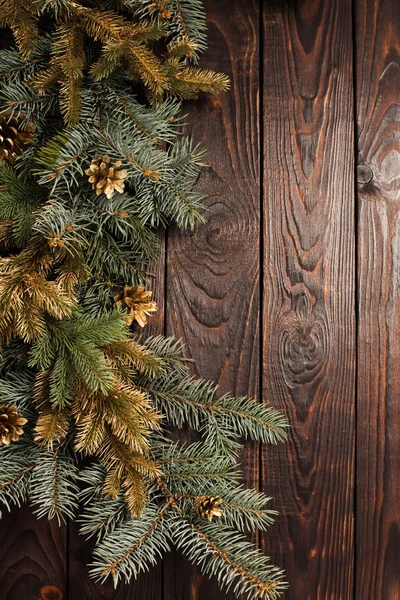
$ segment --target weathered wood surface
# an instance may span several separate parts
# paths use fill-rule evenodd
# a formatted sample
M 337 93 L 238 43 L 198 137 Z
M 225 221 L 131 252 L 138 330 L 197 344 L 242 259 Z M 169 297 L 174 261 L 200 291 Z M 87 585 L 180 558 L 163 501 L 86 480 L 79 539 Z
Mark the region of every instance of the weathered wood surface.
M 37 520 L 27 505 L 18 510 L 15 509 L 1 521 L 0 532 L 0 600 L 41 600 L 40 590 L 47 585 L 54 585 L 66 599 L 67 585 L 66 575 L 67 571 L 66 554 L 66 527 L 58 527 L 56 523 L 49 523 L 46 519 Z
M 263 485 L 274 497 L 276 506 L 281 512 L 279 523 L 263 541 L 263 547 L 278 564 L 285 565 L 291 588 L 286 597 L 295 600 L 348 600 L 353 597 L 353 515 L 355 374 L 354 243 L 354 169 L 352 23 L 347 0 L 331 2 L 264 2 L 264 93 L 263 97 L 264 153 L 264 190 L 263 399 L 284 409 L 290 419 L 291 430 L 288 444 L 276 451 L 266 448 L 263 453 Z
M 232 92 L 219 97 L 203 98 L 194 104 L 191 110 L 188 131 L 196 141 L 206 147 L 208 167 L 203 168 L 196 189 L 207 194 L 207 223 L 198 227 L 193 234 L 173 229 L 168 233 L 166 306 L 167 333 L 183 339 L 188 356 L 195 360 L 194 374 L 218 381 L 221 393 L 229 391 L 238 394 L 258 395 L 259 371 L 259 314 L 260 194 L 259 173 L 260 163 L 258 98 L 259 94 L 259 16 L 257 0 L 206 0 L 205 5 L 209 21 L 210 49 L 202 63 L 205 67 L 226 72 L 232 81 Z M 189 566 L 186 560 L 174 555 L 173 560 L 169 557 L 165 563 L 164 600 L 224 599 L 233 597 L 219 591 L 216 583 L 201 577 L 198 570 Z M 258 487 L 258 447 L 247 447 L 242 459 L 247 485 Z
M 400 600 L 400 327 L 400 37 L 400 3 L 396 0 L 357 0 L 355 7 L 356 57 L 356 86 L 358 217 L 358 265 L 359 299 L 357 436 L 356 559 L 356 599 Z
M 166 255 L 154 270 L 153 290 L 161 308 L 146 332 L 174 334 L 185 341 L 187 354 L 196 360 L 195 374 L 217 380 L 222 391 L 253 394 L 283 409 L 292 423 L 288 445 L 276 448 L 249 446 L 243 457 L 247 482 L 274 496 L 273 506 L 282 513 L 274 527 L 257 541 L 276 563 L 286 568 L 290 586 L 284 600 L 400 600 L 400 350 L 400 313 L 399 282 L 400 257 L 399 174 L 400 6 L 397 0 L 205 0 L 209 23 L 209 47 L 202 64 L 231 75 L 232 91 L 218 98 L 203 98 L 192 105 L 187 128 L 196 141 L 207 146 L 209 167 L 203 169 L 197 187 L 208 194 L 208 222 L 191 233 L 170 229 L 165 240 Z M 61 528 L 43 519 L 37 522 L 27 507 L 6 517 L 0 526 L 0 600 L 57 600 L 58 589 L 64 600 L 231 600 L 178 554 L 170 553 L 161 565 L 129 586 L 101 586 L 88 579 L 86 568 L 91 548 L 77 533 L 76 524 Z

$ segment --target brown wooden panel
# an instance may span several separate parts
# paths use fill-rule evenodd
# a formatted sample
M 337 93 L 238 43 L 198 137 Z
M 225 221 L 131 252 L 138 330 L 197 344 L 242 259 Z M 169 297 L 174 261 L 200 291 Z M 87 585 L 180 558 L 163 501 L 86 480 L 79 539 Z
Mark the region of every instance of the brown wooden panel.
M 265 400 L 282 408 L 291 420 L 290 441 L 278 451 L 263 450 L 263 487 L 275 500 L 275 506 L 281 513 L 278 526 L 262 539 L 264 550 L 286 569 L 291 588 L 284 597 L 288 600 L 348 600 L 353 597 L 353 528 L 355 335 L 354 282 L 354 192 L 352 26 L 350 3 L 346 0 L 299 2 L 284 0 L 263 2 L 264 77 L 263 94 L 264 133 L 264 219 L 263 396 Z
M 26 506 L 20 509 L 15 509 L 9 514 L 5 515 L 0 527 L 0 600 L 37 600 L 41 599 L 40 590 L 47 585 L 54 585 L 65 598 L 66 588 L 66 527 L 59 528 L 56 521 L 49 522 L 45 518 L 38 520 L 32 513 L 30 507 Z
M 115 591 L 111 580 L 102 585 L 89 578 L 87 566 L 91 561 L 93 542 L 87 542 L 83 536 L 79 535 L 79 526 L 75 523 L 69 523 L 68 561 L 68 600 L 162 600 L 162 565 L 161 561 L 146 574 L 141 574 L 137 580 L 133 580 L 128 584 L 120 584 Z M 150 319 L 144 331 L 137 328 L 139 334 L 143 333 L 147 336 L 163 334 L 164 330 L 165 312 L 164 298 L 165 276 L 165 236 L 162 231 L 160 235 L 162 250 L 159 262 L 149 267 L 148 272 L 149 283 L 148 288 L 153 291 L 153 297 L 157 302 L 159 310 L 154 317 Z
M 168 237 L 167 254 L 167 332 L 183 338 L 188 355 L 195 359 L 194 373 L 218 381 L 221 392 L 232 391 L 238 394 L 257 394 L 259 374 L 259 235 L 260 209 L 259 186 L 259 126 L 258 93 L 259 85 L 258 4 L 257 0 L 205 0 L 209 29 L 209 51 L 202 61 L 202 66 L 225 72 L 231 77 L 232 91 L 218 97 L 203 97 L 192 105 L 190 112 L 188 132 L 208 149 L 207 161 L 210 166 L 203 168 L 196 188 L 208 194 L 207 225 L 197 226 L 195 233 L 171 231 Z M 170 555 L 165 564 L 164 600 L 213 600 L 232 597 L 220 592 L 215 581 L 210 582 L 178 555 Z M 258 486 L 258 448 L 249 447 L 243 457 L 247 483 Z
M 400 7 L 398 0 L 357 0 L 355 4 L 356 58 L 356 99 L 358 162 L 357 173 L 358 187 L 359 231 L 358 237 L 359 301 L 357 439 L 356 567 L 356 600 L 400 600 L 400 301 L 399 275 L 400 255 Z

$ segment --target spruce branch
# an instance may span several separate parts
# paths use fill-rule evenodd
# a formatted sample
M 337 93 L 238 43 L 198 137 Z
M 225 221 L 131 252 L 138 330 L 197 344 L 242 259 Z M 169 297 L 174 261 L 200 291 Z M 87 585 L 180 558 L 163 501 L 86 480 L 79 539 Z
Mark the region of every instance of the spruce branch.
M 287 421 L 280 412 L 251 398 L 235 398 L 228 394 L 219 398 L 216 396 L 217 386 L 211 382 L 187 376 L 182 378 L 177 376 L 150 382 L 143 379 L 139 380 L 139 385 L 143 384 L 144 389 L 150 393 L 157 408 L 175 426 L 181 427 L 188 422 L 193 429 L 204 432 L 210 444 L 218 444 L 218 439 L 229 444 L 229 440 L 233 438 L 241 438 L 252 439 L 264 443 L 276 443 L 286 438 Z
M 28 242 L 32 234 L 32 227 L 35 220 L 35 213 L 39 206 L 46 198 L 46 194 L 42 188 L 33 181 L 24 181 L 16 174 L 15 170 L 4 161 L 0 161 L 0 221 L 10 221 L 11 231 L 8 232 L 7 238 L 13 247 L 24 248 Z
M 49 400 L 55 407 L 62 407 L 69 404 L 72 398 L 77 379 L 85 382 L 90 391 L 106 393 L 112 386 L 114 381 L 110 366 L 107 362 L 101 347 L 123 338 L 126 331 L 126 327 L 122 316 L 117 310 L 109 314 L 105 314 L 98 318 L 76 314 L 69 319 L 59 320 L 54 320 L 47 319 L 45 324 L 46 328 L 42 335 L 32 346 L 30 354 L 29 365 L 39 369 L 39 377 L 45 377 L 48 386 Z M 40 371 L 48 372 L 40 376 Z
M 80 532 L 88 538 L 96 535 L 98 543 L 105 536 L 114 531 L 117 525 L 129 519 L 130 513 L 121 491 L 115 499 L 111 499 L 104 496 L 103 492 L 106 475 L 106 471 L 103 465 L 99 463 L 94 463 L 80 472 L 80 479 L 84 486 L 80 493 L 79 498 L 85 504 L 78 522 L 81 523 Z
M 32 406 L 31 407 L 33 385 L 34 379 L 32 373 L 25 371 L 14 371 L 4 367 L 4 374 L 0 379 L 0 398 L 5 399 L 9 405 L 15 405 L 19 412 L 23 413 L 25 417 L 29 418 L 33 415 Z M 2 357 L 4 366 L 4 352 Z
M 66 408 L 60 409 L 52 407 L 47 401 L 48 394 L 48 390 L 47 386 L 39 391 L 39 385 L 36 385 L 35 392 L 35 399 L 39 407 L 39 415 L 36 423 L 35 432 L 36 432 L 35 439 L 40 445 L 46 447 L 50 450 L 53 450 L 54 446 L 64 441 L 68 435 L 71 418 L 71 411 Z
M 17 48 L 0 52 L 0 297 L 0 394 L 6 398 L 0 417 L 5 446 L 0 447 L 0 501 L 6 508 L 30 500 L 37 515 L 64 521 L 77 516 L 78 502 L 84 504 L 79 517 L 82 533 L 97 540 L 91 574 L 102 581 L 111 576 L 116 584 L 147 569 L 174 544 L 205 572 L 218 577 L 221 587 L 252 599 L 276 600 L 285 588 L 282 573 L 248 543 L 243 534 L 270 526 L 275 514 L 265 494 L 242 486 L 237 454 L 245 438 L 273 444 L 286 438 L 287 422 L 282 414 L 254 399 L 219 396 L 212 382 L 191 378 L 181 343 L 172 338 L 136 336 L 129 327 L 136 320 L 142 327 L 157 307 L 146 284 L 148 268 L 157 259 L 161 250 L 156 228 L 173 222 L 185 229 L 203 220 L 203 196 L 195 189 L 205 152 L 184 135 L 180 99 L 196 97 L 200 92 L 219 93 L 229 87 L 225 75 L 198 68 L 197 60 L 205 45 L 205 17 L 201 0 L 109 0 L 105 2 L 76 0 L 0 0 L 0 24 L 13 30 Z M 174 443 L 168 426 L 189 427 L 196 443 Z
M 34 9 L 32 0 L 2 0 L 0 3 L 0 27 L 9 27 L 12 31 L 22 57 L 26 59 L 34 50 L 36 38 L 38 33 L 37 28 L 37 18 Z
M 30 491 L 30 482 L 32 475 L 32 471 L 35 466 L 39 456 L 38 450 L 30 443 L 23 439 L 15 444 L 8 446 L 0 446 L 0 461 L 2 466 L 0 476 L 0 502 L 9 512 L 14 504 L 20 506 L 28 500 Z M 0 518 L 2 513 L 0 512 Z
M 25 262 L 29 256 L 29 252 L 23 251 L 20 256 L 0 259 L 0 336 L 8 344 L 15 335 L 27 342 L 32 342 L 42 336 L 46 330 L 46 315 L 58 319 L 71 315 L 76 301 L 74 297 L 66 293 L 59 285 L 57 281 L 47 281 L 44 273 L 32 269 L 26 270 Z
M 96 548 L 91 573 L 95 578 L 104 581 L 107 577 L 112 576 L 115 587 L 123 576 L 128 581 L 131 577 L 135 577 L 141 572 L 148 570 L 149 566 L 155 564 L 158 558 L 170 549 L 170 533 L 165 521 L 167 516 L 173 505 L 172 498 L 162 506 L 156 504 L 148 503 L 145 511 L 140 519 L 131 519 L 116 527 L 112 533 L 106 536 Z
M 275 600 L 287 587 L 283 579 L 283 572 L 277 568 L 270 565 L 269 560 L 256 550 L 238 533 L 225 526 L 205 521 L 192 521 L 182 513 L 176 518 L 172 529 L 174 542 L 185 554 L 191 562 L 199 566 L 202 572 L 217 577 L 219 585 L 227 591 L 232 590 L 237 598 L 243 593 L 251 599 Z
M 39 518 L 45 516 L 49 519 L 56 518 L 59 524 L 63 523 L 68 519 L 74 518 L 77 507 L 77 494 L 79 489 L 77 485 L 78 471 L 74 460 L 65 451 L 64 447 L 59 447 L 53 450 L 47 450 L 41 454 L 32 471 L 30 497 L 31 502 Z

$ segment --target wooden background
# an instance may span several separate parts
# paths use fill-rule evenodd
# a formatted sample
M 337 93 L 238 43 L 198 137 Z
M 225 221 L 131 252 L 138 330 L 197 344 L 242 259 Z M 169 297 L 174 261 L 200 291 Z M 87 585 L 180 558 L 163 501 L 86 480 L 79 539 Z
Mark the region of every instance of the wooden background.
M 204 98 L 192 106 L 188 129 L 195 140 L 207 146 L 209 167 L 202 170 L 197 187 L 209 194 L 208 222 L 193 233 L 170 230 L 165 237 L 165 260 L 154 269 L 156 295 L 161 309 L 150 330 L 184 338 L 188 354 L 196 360 L 196 374 L 218 380 L 222 391 L 255 394 L 285 411 L 292 424 L 289 442 L 276 448 L 248 446 L 243 457 L 247 483 L 274 495 L 274 506 L 282 514 L 274 527 L 256 540 L 273 561 L 286 569 L 290 587 L 285 600 L 400 600 L 400 585 L 400 103 L 400 2 L 393 0 L 205 0 L 209 23 L 209 47 L 202 65 L 229 73 L 232 91 L 218 98 Z M 4 519 L 0 529 L 0 600 L 211 600 L 232 599 L 218 591 L 215 581 L 207 581 L 178 554 L 169 554 L 163 563 L 137 582 L 114 591 L 111 586 L 100 587 L 88 579 L 85 565 L 90 559 L 90 547 L 84 544 L 73 525 L 61 529 L 43 520 L 36 522 L 26 507 Z

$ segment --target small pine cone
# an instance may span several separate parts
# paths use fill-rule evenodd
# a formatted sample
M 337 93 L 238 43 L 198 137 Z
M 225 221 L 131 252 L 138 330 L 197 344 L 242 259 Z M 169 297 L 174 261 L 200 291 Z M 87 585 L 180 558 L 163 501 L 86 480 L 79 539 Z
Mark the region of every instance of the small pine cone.
M 0 406 L 0 444 L 9 445 L 11 441 L 18 441 L 19 437 L 23 434 L 22 426 L 26 424 L 27 420 L 18 412 L 16 406 Z
M 156 312 L 158 308 L 156 302 L 151 300 L 152 296 L 152 291 L 146 291 L 144 287 L 139 285 L 134 287 L 125 286 L 123 290 L 113 297 L 115 304 L 125 308 L 129 314 L 127 321 L 130 326 L 135 320 L 143 328 L 147 322 L 147 316 L 150 316 Z
M 194 504 L 195 509 L 199 517 L 203 519 L 207 518 L 211 522 L 214 516 L 217 517 L 221 517 L 223 513 L 222 509 L 220 508 L 223 501 L 221 497 L 217 496 L 198 496 Z
M 109 200 L 113 195 L 115 190 L 123 194 L 125 187 L 124 181 L 127 176 L 127 172 L 120 168 L 122 163 L 121 161 L 112 162 L 111 158 L 107 155 L 103 156 L 92 160 L 89 168 L 85 170 L 85 174 L 88 175 L 89 181 L 92 185 L 92 189 L 96 191 L 96 195 L 101 195 L 103 192 Z
M 33 134 L 37 128 L 32 123 L 22 126 L 24 115 L 22 115 L 18 118 L 5 113 L 0 115 L 0 160 L 4 160 L 12 165 L 16 162 L 17 157 L 22 155 L 28 145 L 32 143 L 33 139 Z

